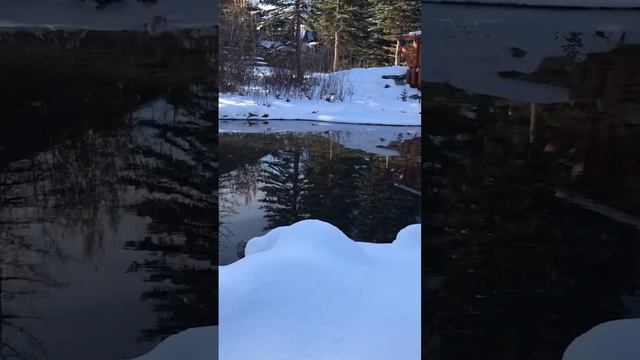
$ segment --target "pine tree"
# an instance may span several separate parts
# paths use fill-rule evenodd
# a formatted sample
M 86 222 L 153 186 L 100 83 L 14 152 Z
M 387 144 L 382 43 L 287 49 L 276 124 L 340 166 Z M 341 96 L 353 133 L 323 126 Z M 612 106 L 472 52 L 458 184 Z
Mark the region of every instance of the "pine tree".
M 261 3 L 265 5 L 269 5 L 273 8 L 264 11 L 262 27 L 270 28 L 272 30 L 276 30 L 282 34 L 284 38 L 284 43 L 293 44 L 295 51 L 295 58 L 294 67 L 296 82 L 301 85 L 304 75 L 304 70 L 302 66 L 302 51 L 301 30 L 302 26 L 308 22 L 311 9 L 311 0 L 262 0 Z
M 373 15 L 373 25 L 371 29 L 373 40 L 378 46 L 386 50 L 383 54 L 383 56 L 378 59 L 385 64 L 391 64 L 390 58 L 395 58 L 395 44 L 398 35 L 421 29 L 421 3 L 417 0 L 370 0 L 373 5 L 372 9 Z
M 369 32 L 371 25 L 371 5 L 370 1 L 346 0 L 325 0 L 314 3 L 312 17 L 313 25 L 322 35 L 328 43 L 332 44 L 332 72 L 345 67 L 347 61 L 353 63 L 357 61 L 361 64 L 371 65 L 371 36 Z

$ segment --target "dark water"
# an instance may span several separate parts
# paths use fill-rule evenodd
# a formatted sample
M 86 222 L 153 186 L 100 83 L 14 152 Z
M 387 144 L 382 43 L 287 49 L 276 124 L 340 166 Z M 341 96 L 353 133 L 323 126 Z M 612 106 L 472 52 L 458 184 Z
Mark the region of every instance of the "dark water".
M 2 347 L 1 359 L 128 359 L 145 353 L 163 338 L 189 327 L 217 324 L 216 243 L 217 228 L 215 191 L 217 171 L 215 112 L 216 104 L 214 83 L 206 76 L 205 52 L 192 49 L 185 53 L 175 46 L 173 37 L 150 39 L 130 33 L 96 33 L 85 35 L 90 39 L 62 56 L 56 50 L 64 33 L 52 33 L 34 41 L 31 34 L 3 34 L 0 51 L 13 51 L 13 58 L 3 57 L 0 95 L 4 99 L 0 129 L 0 239 Z M 171 64 L 175 59 L 163 52 L 178 54 L 181 62 L 193 66 L 188 70 Z M 110 58 L 112 48 L 119 48 L 118 61 Z M 131 36 L 135 47 L 120 36 Z M 159 64 L 155 57 L 170 59 Z
M 246 242 L 253 237 L 261 235 L 278 226 L 289 225 L 300 220 L 310 218 L 323 220 L 336 226 L 353 239 L 362 241 L 391 242 L 399 230 L 406 226 L 420 221 L 420 195 L 414 192 L 421 189 L 419 163 L 421 147 L 420 137 L 394 144 L 400 155 L 387 157 L 347 148 L 341 145 L 337 138 L 341 133 L 335 132 L 330 136 L 315 133 L 251 134 L 219 134 L 220 158 L 220 260 L 222 265 L 230 263 L 242 257 Z
M 574 337 L 607 320 L 640 317 L 640 73 L 637 66 L 640 62 L 640 30 L 631 19 L 639 16 L 638 12 L 570 11 L 424 5 L 424 26 L 430 29 L 425 40 L 425 51 L 432 65 L 426 67 L 425 113 L 428 135 L 425 140 L 425 220 L 429 235 L 424 263 L 428 274 L 424 300 L 428 318 L 424 325 L 426 356 L 432 359 L 559 359 Z

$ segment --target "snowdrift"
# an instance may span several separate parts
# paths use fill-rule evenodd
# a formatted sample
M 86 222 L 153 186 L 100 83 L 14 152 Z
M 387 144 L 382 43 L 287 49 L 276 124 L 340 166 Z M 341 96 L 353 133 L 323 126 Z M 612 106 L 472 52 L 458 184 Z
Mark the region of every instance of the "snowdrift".
M 626 8 L 640 8 L 640 0 L 427 0 L 426 3 L 456 3 L 479 4 L 502 5 L 515 5 L 522 6 L 545 7 L 561 7 L 584 8 L 615 8 L 619 9 Z
M 640 319 L 626 319 L 606 322 L 597 326 L 576 338 L 568 347 L 563 356 L 563 360 L 637 360 L 640 356 Z
M 255 359 L 266 360 L 285 359 L 386 360 L 390 359 L 419 360 L 421 353 L 421 275 L 420 271 L 421 225 L 411 225 L 401 230 L 392 244 L 356 243 L 334 226 L 318 220 L 304 220 L 289 226 L 279 227 L 262 236 L 251 239 L 246 247 L 246 257 L 232 264 L 220 267 L 219 280 L 219 308 L 220 326 L 190 329 L 166 339 L 149 353 L 134 360 L 208 360 L 212 359 L 237 360 Z
M 259 97 L 234 93 L 221 93 L 219 99 L 219 119 L 245 119 L 250 118 L 256 121 L 275 120 L 310 120 L 332 122 L 367 124 L 400 125 L 419 126 L 421 119 L 421 105 L 418 99 L 412 97 L 420 96 L 420 91 L 414 89 L 407 85 L 396 85 L 394 79 L 382 79 L 382 75 L 405 75 L 407 67 L 390 67 L 358 68 L 338 72 L 331 74 L 316 74 L 312 76 L 336 76 L 342 81 L 346 95 L 342 102 L 338 100 L 329 102 L 324 99 L 316 99 L 310 100 L 306 98 L 277 99 L 273 96 Z
M 220 267 L 220 288 L 219 326 L 220 358 L 225 360 L 248 359 L 304 359 L 308 360 L 325 359 L 373 360 L 380 359 L 420 359 L 420 321 L 421 317 L 420 268 L 420 225 L 412 225 L 399 232 L 395 241 L 389 244 L 379 244 L 354 242 L 332 225 L 316 220 L 305 220 L 289 226 L 277 228 L 263 236 L 249 240 L 246 251 L 246 257 L 230 265 Z

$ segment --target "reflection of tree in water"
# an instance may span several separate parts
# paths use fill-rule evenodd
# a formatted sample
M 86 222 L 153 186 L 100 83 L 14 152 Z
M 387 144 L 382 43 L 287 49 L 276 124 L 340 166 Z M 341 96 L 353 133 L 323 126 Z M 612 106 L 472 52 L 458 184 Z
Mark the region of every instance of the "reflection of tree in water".
M 132 266 L 132 270 L 143 270 L 149 273 L 149 281 L 161 283 L 169 279 L 171 285 L 157 287 L 142 296 L 158 301 L 155 309 L 160 314 L 157 329 L 145 331 L 145 339 L 171 334 L 188 327 L 215 322 L 215 280 L 218 276 L 213 268 L 216 226 L 214 219 L 215 201 L 215 157 L 212 151 L 215 140 L 212 122 L 194 121 L 200 117 L 211 119 L 212 100 L 200 97 L 206 92 L 200 91 L 191 98 L 193 88 L 170 94 L 169 101 L 181 109 L 182 117 L 121 125 L 119 130 L 88 131 L 51 146 L 48 150 L 25 160 L 15 161 L 5 165 L 0 173 L 0 191 L 3 205 L 0 209 L 0 254 L 3 273 L 2 292 L 3 354 L 20 352 L 24 358 L 46 358 L 44 345 L 30 334 L 28 321 L 42 321 L 33 316 L 27 300 L 56 284 L 39 265 L 54 256 L 65 262 L 69 257 L 58 245 L 74 234 L 83 234 L 83 260 L 89 260 L 103 253 L 107 228 L 115 228 L 121 207 L 135 201 L 136 195 L 130 198 L 123 185 L 130 184 L 142 186 L 148 198 L 135 207 L 140 215 L 152 217 L 149 238 L 130 246 L 159 253 L 163 256 Z M 139 127 L 147 129 L 164 144 L 159 149 L 154 141 L 145 142 L 145 131 Z M 178 150 L 189 154 L 188 159 L 173 157 Z M 155 237 L 157 244 L 149 243 Z
M 300 209 L 302 192 L 304 191 L 304 182 L 302 165 L 305 155 L 304 150 L 299 146 L 293 146 L 278 150 L 272 154 L 270 158 L 262 161 L 263 170 L 261 172 L 259 178 L 261 185 L 261 189 L 266 195 L 259 201 L 263 203 L 262 209 L 264 209 L 266 214 L 265 216 L 268 222 L 268 228 L 272 228 L 280 226 L 290 225 L 302 219 L 302 209 Z
M 217 324 L 217 283 L 216 260 L 217 252 L 216 239 L 218 219 L 216 215 L 217 159 L 215 151 L 214 106 L 211 84 L 191 87 L 183 91 L 171 93 L 167 99 L 171 115 L 169 119 L 143 119 L 138 122 L 143 126 L 140 135 L 144 140 L 135 148 L 139 155 L 124 182 L 144 189 L 152 195 L 133 207 L 140 216 L 147 216 L 151 218 L 149 233 L 145 238 L 131 241 L 126 244 L 126 248 L 154 252 L 162 256 L 153 260 L 131 264 L 130 271 L 142 271 L 148 274 L 146 281 L 154 283 L 153 289 L 143 294 L 143 299 L 152 299 L 156 301 L 154 309 L 158 314 L 156 328 L 143 331 L 140 340 L 150 340 L 170 335 L 189 327 Z
M 152 233 L 185 231 L 186 235 L 176 236 L 182 243 L 175 247 L 160 240 L 164 253 L 208 259 L 215 227 L 202 213 L 211 211 L 212 192 L 195 195 L 192 189 L 213 187 L 216 175 L 207 169 L 211 178 L 203 177 L 156 151 L 165 166 L 175 166 L 177 171 L 185 171 L 180 185 L 162 180 L 162 176 L 175 180 L 175 176 L 131 156 L 138 153 L 153 159 L 153 150 L 138 144 L 143 136 L 136 137 L 141 123 L 127 122 L 125 114 L 163 94 L 187 116 L 195 114 L 215 118 L 211 97 L 186 85 L 193 79 L 209 78 L 213 37 L 199 31 L 185 30 L 152 37 L 139 32 L 53 31 L 40 34 L 26 31 L 8 32 L 0 44 L 3 52 L 14 55 L 0 59 L 3 75 L 0 79 L 0 94 L 5 101 L 3 125 L 0 135 L 0 261 L 2 268 L 2 356 L 16 357 L 11 346 L 25 358 L 47 358 L 44 349 L 31 346 L 41 342 L 30 335 L 28 321 L 39 321 L 36 310 L 28 307 L 33 297 L 44 295 L 49 287 L 60 285 L 48 277 L 44 265 L 53 258 L 64 262 L 70 260 L 69 249 L 61 246 L 73 236 L 82 234 L 82 261 L 101 256 L 110 234 L 105 233 L 116 226 L 121 208 L 137 198 L 140 192 L 124 186 L 132 183 L 120 177 L 128 172 L 149 180 L 146 195 L 153 199 L 155 191 L 166 200 L 143 202 L 141 213 L 154 216 Z M 212 145 L 203 128 L 212 133 L 211 127 L 199 121 L 188 122 L 183 119 L 163 119 L 163 124 L 149 124 L 171 149 L 187 149 L 192 161 L 209 161 Z M 196 288 L 217 278 L 213 270 L 194 272 L 172 264 L 166 268 L 158 265 L 154 281 L 170 277 L 174 283 L 187 289 L 181 300 L 190 301 Z M 163 314 L 175 312 L 174 317 L 186 316 L 186 309 L 166 305 Z M 215 306 L 213 293 L 203 287 L 198 299 L 209 297 L 208 305 Z M 201 304 L 192 301 L 195 313 Z M 166 257 L 148 262 L 160 264 Z M 25 325 L 21 331 L 12 325 Z M 186 196 L 192 201 L 181 201 Z
M 311 218 L 318 219 L 332 223 L 349 235 L 367 241 L 391 241 L 399 229 L 416 221 L 416 216 L 419 212 L 418 199 L 403 194 L 394 187 L 390 170 L 385 168 L 385 164 L 374 157 L 370 158 L 362 152 L 348 149 L 321 135 L 301 136 L 289 136 L 283 145 L 262 161 L 262 171 L 259 177 L 261 191 L 265 192 L 265 197 L 260 200 L 268 223 L 267 229 L 291 224 L 302 219 Z
M 426 337 L 434 340 L 426 343 L 426 355 L 434 359 L 559 359 L 566 347 L 576 336 L 601 322 L 630 315 L 623 305 L 622 295 L 638 295 L 638 232 L 587 211 L 563 205 L 553 194 L 537 184 L 545 179 L 528 163 L 527 118 L 509 118 L 507 114 L 491 111 L 491 105 L 472 98 L 479 107 L 477 121 L 470 122 L 461 116 L 455 107 L 438 107 L 429 109 L 431 135 L 440 139 L 436 142 L 429 139 L 425 150 L 428 177 L 424 178 L 428 196 L 425 214 L 431 241 L 426 243 L 427 289 L 425 300 L 428 321 L 423 325 Z
M 258 188 L 258 177 L 261 170 L 260 159 L 266 155 L 274 145 L 268 142 L 260 141 L 256 134 L 227 134 L 220 136 L 218 145 L 219 153 L 223 154 L 220 160 L 219 194 L 218 199 L 220 225 L 219 227 L 220 245 L 226 244 L 223 240 L 231 238 L 234 234 L 224 219 L 236 214 L 235 207 L 242 203 L 249 204 L 257 194 Z
M 39 321 L 41 316 L 25 305 L 25 299 L 43 296 L 49 281 L 46 274 L 38 264 L 38 258 L 48 253 L 46 249 L 38 248 L 24 237 L 16 237 L 10 232 L 12 227 L 5 222 L 0 227 L 0 338 L 1 342 L 0 349 L 0 359 L 15 358 L 19 359 L 36 358 L 46 355 L 46 349 L 42 341 L 32 334 L 25 324 L 31 321 Z
M 46 151 L 26 159 L 2 164 L 0 175 L 0 263 L 2 267 L 2 303 L 3 356 L 18 358 L 46 358 L 46 344 L 32 335 L 30 322 L 41 322 L 47 319 L 37 316 L 37 309 L 32 306 L 32 300 L 45 296 L 50 288 L 61 285 L 47 274 L 44 264 L 54 258 L 60 261 L 80 261 L 89 260 L 103 253 L 106 226 L 116 227 L 118 196 L 116 190 L 116 176 L 129 141 L 124 132 L 113 132 L 105 136 L 90 131 L 85 134 L 54 145 Z M 62 249 L 64 241 L 75 233 L 82 233 L 82 259 L 74 259 Z
M 305 217 L 316 218 L 330 223 L 349 234 L 353 233 L 355 229 L 354 224 L 358 206 L 358 194 L 356 190 L 360 180 L 367 171 L 368 163 L 362 155 L 328 143 L 334 139 L 318 138 L 310 149 L 308 157 L 304 163 L 304 169 L 305 191 L 302 196 L 303 210 Z
M 583 33 L 579 32 L 570 32 L 564 39 L 565 43 L 561 46 L 565 53 L 565 56 L 571 60 L 575 67 L 575 63 L 582 61 L 582 51 L 584 46 L 582 41 Z
M 229 226 L 225 223 L 224 219 L 238 212 L 234 209 L 241 204 L 247 205 L 251 203 L 256 196 L 258 188 L 256 180 L 260 172 L 260 166 L 257 164 L 247 164 L 241 165 L 232 171 L 220 174 L 219 182 L 218 205 L 219 227 L 218 235 L 221 240 L 228 239 L 234 234 Z M 220 241 L 221 246 L 226 242 Z
M 416 222 L 416 215 L 420 213 L 419 205 L 415 204 L 416 200 L 415 196 L 406 193 L 396 188 L 392 181 L 392 172 L 382 164 L 373 162 L 365 176 L 361 177 L 358 186 L 357 197 L 359 205 L 355 221 L 359 238 L 376 242 L 386 242 L 393 241 L 398 231 L 403 228 Z

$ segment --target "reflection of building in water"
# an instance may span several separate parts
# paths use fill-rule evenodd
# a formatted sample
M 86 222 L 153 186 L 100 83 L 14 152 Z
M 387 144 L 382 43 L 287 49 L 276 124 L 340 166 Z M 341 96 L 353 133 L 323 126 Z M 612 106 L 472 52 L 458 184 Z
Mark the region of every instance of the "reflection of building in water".
M 394 181 L 415 191 L 420 192 L 421 186 L 421 137 L 410 139 L 400 142 L 395 146 L 401 156 L 394 157 L 390 165 L 392 173 L 394 174 Z
M 545 134 L 543 152 L 556 161 L 563 161 L 569 166 L 570 172 L 565 177 L 571 183 L 599 197 L 603 197 L 624 208 L 633 208 L 640 204 L 640 195 L 637 152 L 638 140 L 637 127 L 640 123 L 636 119 L 640 118 L 640 71 L 636 66 L 640 58 L 640 47 L 626 47 L 607 53 L 589 55 L 578 72 L 571 90 L 576 100 L 575 106 L 563 106 L 547 107 L 542 115 L 541 129 Z

